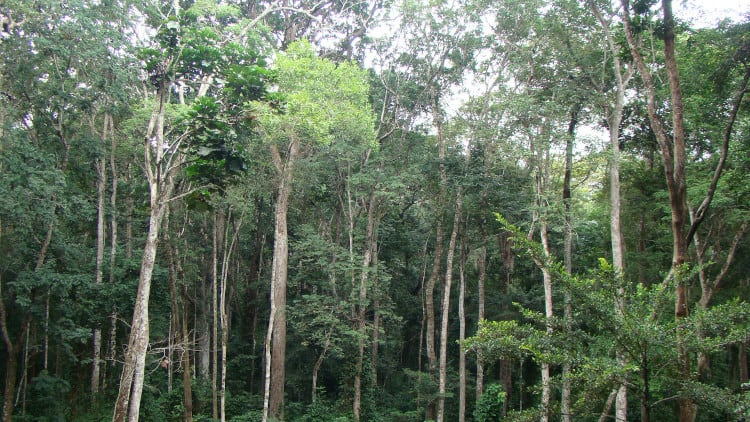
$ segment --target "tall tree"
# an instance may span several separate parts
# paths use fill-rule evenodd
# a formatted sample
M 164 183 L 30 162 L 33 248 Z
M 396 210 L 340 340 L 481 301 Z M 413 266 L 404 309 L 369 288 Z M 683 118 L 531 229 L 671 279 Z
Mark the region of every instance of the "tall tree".
M 669 278 L 675 282 L 675 317 L 678 323 L 688 315 L 688 279 L 685 266 L 688 262 L 687 248 L 702 220 L 702 216 L 711 204 L 715 190 L 709 189 L 692 223 L 688 219 L 687 185 L 686 166 L 687 162 L 685 112 L 681 82 L 676 55 L 675 20 L 673 13 L 671 0 L 662 0 L 661 5 L 663 19 L 662 28 L 664 63 L 669 83 L 669 111 L 671 115 L 671 131 L 658 113 L 657 89 L 652 73 L 639 49 L 637 29 L 634 25 L 629 1 L 623 0 L 623 17 L 626 39 L 642 80 L 647 101 L 649 122 L 658 143 L 669 193 L 672 228 L 672 262 Z M 682 338 L 677 346 L 678 358 L 682 379 L 687 382 L 692 378 L 691 357 L 685 345 L 688 339 Z M 691 422 L 695 419 L 697 408 L 694 400 L 683 390 L 680 394 L 680 422 Z M 720 151 L 721 157 L 715 169 L 712 186 L 715 186 L 723 171 L 728 143 L 724 143 Z M 634 9 L 635 14 L 648 12 L 639 6 Z M 730 122 L 734 121 L 737 112 L 730 114 Z M 731 122 L 728 127 L 731 133 Z
M 264 407 L 264 419 L 283 419 L 286 342 L 286 291 L 288 264 L 288 238 L 287 217 L 290 197 L 294 181 L 295 167 L 299 158 L 308 153 L 317 145 L 325 145 L 336 142 L 374 143 L 373 121 L 368 102 L 366 79 L 361 70 L 351 63 L 337 65 L 330 61 L 318 58 L 309 43 L 299 42 L 289 46 L 285 55 L 279 56 L 276 65 L 276 83 L 284 101 L 283 110 L 276 110 L 271 106 L 258 104 L 261 114 L 259 130 L 269 149 L 276 173 L 275 227 L 270 300 L 271 308 L 266 339 L 266 363 Z

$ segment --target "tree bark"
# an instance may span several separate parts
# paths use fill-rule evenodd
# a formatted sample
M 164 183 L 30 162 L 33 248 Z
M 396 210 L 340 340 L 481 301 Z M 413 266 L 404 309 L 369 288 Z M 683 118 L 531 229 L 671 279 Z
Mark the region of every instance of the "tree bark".
M 687 213 L 686 164 L 685 133 L 682 95 L 675 51 L 674 19 L 671 0 L 662 0 L 665 66 L 669 82 L 671 98 L 671 136 L 658 116 L 656 104 L 656 90 L 652 76 L 640 52 L 631 26 L 629 14 L 630 9 L 629 0 L 622 0 L 623 10 L 623 20 L 627 42 L 642 79 L 646 93 L 649 121 L 660 148 L 669 195 L 671 214 L 673 241 L 673 255 L 670 276 L 675 282 L 675 317 L 678 327 L 682 327 L 681 321 L 688 315 L 688 290 L 683 267 L 687 260 L 687 240 L 685 233 Z M 687 381 L 691 379 L 691 358 L 685 345 L 684 336 L 688 334 L 682 328 L 678 328 L 677 360 L 682 380 Z M 691 422 L 695 419 L 697 407 L 693 400 L 682 391 L 679 400 L 679 422 Z
M 461 222 L 463 202 L 461 186 L 459 186 L 456 194 L 454 220 L 447 255 L 444 288 L 443 290 L 440 347 L 439 376 L 439 393 L 437 415 L 437 422 L 443 422 L 445 411 L 445 401 L 447 378 L 447 355 L 448 333 L 448 324 L 450 316 L 450 297 L 452 284 L 453 270 L 453 264 L 458 234 Z
M 187 288 L 184 282 L 185 278 L 181 277 L 183 281 L 181 288 L 182 310 L 182 322 L 181 326 L 182 332 L 182 342 L 183 348 L 181 365 L 183 369 L 183 404 L 184 408 L 185 422 L 192 422 L 193 418 L 192 386 L 191 352 L 191 345 L 188 324 L 188 308 L 189 302 L 187 292 Z M 178 272 L 182 273 L 178 259 Z
M 118 178 L 116 158 L 116 140 L 114 132 L 114 125 L 110 125 L 110 153 L 109 157 L 111 177 L 110 207 L 111 211 L 110 222 L 110 239 L 109 272 L 109 281 L 110 285 L 114 285 L 117 253 L 117 236 L 118 232 L 117 219 L 117 190 Z M 110 336 L 107 348 L 107 353 L 102 370 L 101 381 L 102 389 L 107 389 L 107 373 L 108 365 L 113 365 L 115 352 L 116 337 L 117 309 L 112 309 L 109 316 L 110 322 Z
M 285 379 L 286 321 L 286 291 L 288 264 L 288 240 L 287 217 L 294 167 L 299 150 L 299 140 L 293 139 L 289 146 L 287 158 L 283 159 L 277 145 L 270 145 L 272 158 L 279 178 L 277 188 L 275 211 L 274 247 L 272 267 L 270 300 L 271 304 L 271 314 L 269 318 L 266 346 L 266 355 L 269 360 L 266 366 L 266 389 L 264 401 L 264 422 L 270 418 L 283 420 L 284 385 Z
M 105 226 L 105 201 L 107 181 L 106 174 L 106 158 L 103 154 L 96 162 L 97 182 L 97 223 L 95 283 L 101 286 L 103 279 L 104 253 L 106 237 Z M 99 391 L 100 377 L 101 343 L 102 337 L 101 326 L 94 327 L 92 342 L 92 368 L 90 384 L 91 388 L 91 398 L 93 404 L 95 402 Z M 102 141 L 106 142 L 108 137 L 112 132 L 110 127 L 112 120 L 110 114 L 105 114 L 101 136 Z
M 356 328 L 359 333 L 357 362 L 354 383 L 353 412 L 355 421 L 361 420 L 361 407 L 362 385 L 361 379 L 363 370 L 366 330 L 367 293 L 369 282 L 369 274 L 371 270 L 371 265 L 377 244 L 376 243 L 376 223 L 377 205 L 376 192 L 372 189 L 367 206 L 368 210 L 364 250 L 358 289 L 358 298 L 356 320 Z
M 443 119 L 438 96 L 432 93 L 433 120 L 437 133 L 439 168 L 439 189 L 436 207 L 437 216 L 436 227 L 436 234 L 432 270 L 425 287 L 425 309 L 426 331 L 425 340 L 429 371 L 434 374 L 438 367 L 438 359 L 435 347 L 435 324 L 434 293 L 435 287 L 440 277 L 443 248 L 443 211 L 446 200 L 447 175 L 445 163 L 446 151 L 445 140 L 443 134 Z M 434 402 L 427 405 L 425 419 L 435 419 L 437 410 Z
M 547 422 L 549 419 L 549 415 L 551 396 L 551 387 L 550 382 L 551 378 L 550 367 L 549 363 L 545 362 L 541 364 L 542 391 L 541 404 L 543 413 L 541 419 L 542 422 Z M 544 294 L 545 296 L 545 314 L 547 321 L 547 332 L 552 333 L 553 329 L 551 323 L 552 318 L 554 317 L 552 293 L 552 276 L 549 270 L 546 266 L 542 266 Z M 540 227 L 540 234 L 545 256 L 549 258 L 550 254 L 547 225 L 546 221 L 542 220 Z
M 226 391 L 227 359 L 230 313 L 228 302 L 231 295 L 230 288 L 228 283 L 231 260 L 238 238 L 240 229 L 242 225 L 244 217 L 244 213 L 232 221 L 231 208 L 224 235 L 223 236 L 223 252 L 220 283 L 219 312 L 221 329 L 221 368 L 220 393 L 220 418 L 221 422 L 226 422 Z M 231 239 L 229 235 L 230 223 L 231 223 L 232 230 Z
M 566 140 L 565 165 L 562 198 L 564 209 L 563 217 L 564 223 L 564 266 L 567 273 L 572 275 L 573 267 L 573 226 L 571 206 L 572 197 L 571 192 L 571 186 L 573 163 L 573 151 L 575 136 L 575 131 L 578 120 L 578 115 L 582 105 L 576 103 L 571 111 Z M 571 407 L 571 366 L 569 362 L 563 363 L 562 374 L 561 417 L 563 422 L 570 422 L 572 414 Z M 564 318 L 567 332 L 570 332 L 571 328 L 572 314 L 572 308 L 570 294 L 566 292 L 564 300 Z
M 459 271 L 459 292 L 458 305 L 459 327 L 459 342 L 464 342 L 466 335 L 465 295 L 466 289 L 466 259 L 465 244 L 461 248 Z M 465 422 L 466 418 L 466 396 L 467 390 L 466 375 L 466 354 L 464 348 L 460 346 L 459 351 L 459 397 L 458 422 Z
M 159 231 L 174 184 L 174 171 L 178 168 L 182 158 L 179 152 L 173 153 L 178 155 L 170 167 L 164 168 L 165 162 L 173 158 L 162 147 L 164 140 L 164 108 L 167 88 L 163 82 L 158 94 L 157 104 L 152 114 L 144 144 L 145 150 L 144 159 L 149 187 L 150 205 L 149 227 L 143 253 L 130 335 L 121 377 L 118 395 L 115 405 L 113 417 L 113 422 L 123 422 L 126 418 L 133 422 L 139 420 L 140 403 L 145 373 L 145 361 L 149 339 L 148 305 L 153 271 L 155 263 Z M 152 146 L 151 137 L 154 141 Z
M 221 246 L 223 237 L 224 220 L 225 216 L 222 209 L 218 209 L 214 211 L 214 221 L 212 233 L 212 324 L 211 347 L 211 366 L 212 370 L 211 374 L 212 396 L 212 412 L 214 420 L 219 419 L 218 398 L 218 388 L 217 384 L 218 372 L 218 333 L 219 329 L 218 288 L 219 281 L 218 262 L 219 250 Z

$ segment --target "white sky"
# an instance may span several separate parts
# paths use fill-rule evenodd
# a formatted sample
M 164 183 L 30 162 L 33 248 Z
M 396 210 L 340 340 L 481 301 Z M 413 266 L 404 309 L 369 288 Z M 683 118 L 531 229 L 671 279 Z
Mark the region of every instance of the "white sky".
M 740 21 L 743 15 L 750 13 L 750 0 L 677 0 L 674 2 L 675 8 L 675 15 L 679 18 L 688 19 L 700 26 L 715 26 L 717 22 L 725 18 L 729 18 L 735 21 Z

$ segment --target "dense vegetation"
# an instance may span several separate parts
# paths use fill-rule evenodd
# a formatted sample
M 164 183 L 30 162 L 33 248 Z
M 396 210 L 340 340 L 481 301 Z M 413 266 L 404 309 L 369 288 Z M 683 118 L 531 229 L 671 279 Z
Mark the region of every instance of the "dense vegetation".
M 201 421 L 505 421 L 720 421 L 750 417 L 747 349 L 750 336 L 748 281 L 750 198 L 750 21 L 724 21 L 709 29 L 673 17 L 671 0 L 573 1 L 262 1 L 7 0 L 0 5 L 0 370 L 4 382 L 3 421 Z

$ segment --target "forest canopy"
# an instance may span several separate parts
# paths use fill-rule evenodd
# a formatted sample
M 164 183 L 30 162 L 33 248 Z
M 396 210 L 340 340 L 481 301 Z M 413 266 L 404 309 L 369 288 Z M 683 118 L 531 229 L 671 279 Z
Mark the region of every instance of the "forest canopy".
M 750 418 L 749 344 L 750 180 L 750 11 L 709 25 L 690 21 L 674 0 L 496 1 L 183 0 L 163 1 L 7 0 L 0 5 L 0 371 L 3 381 L 2 421 L 463 421 L 734 421 Z

